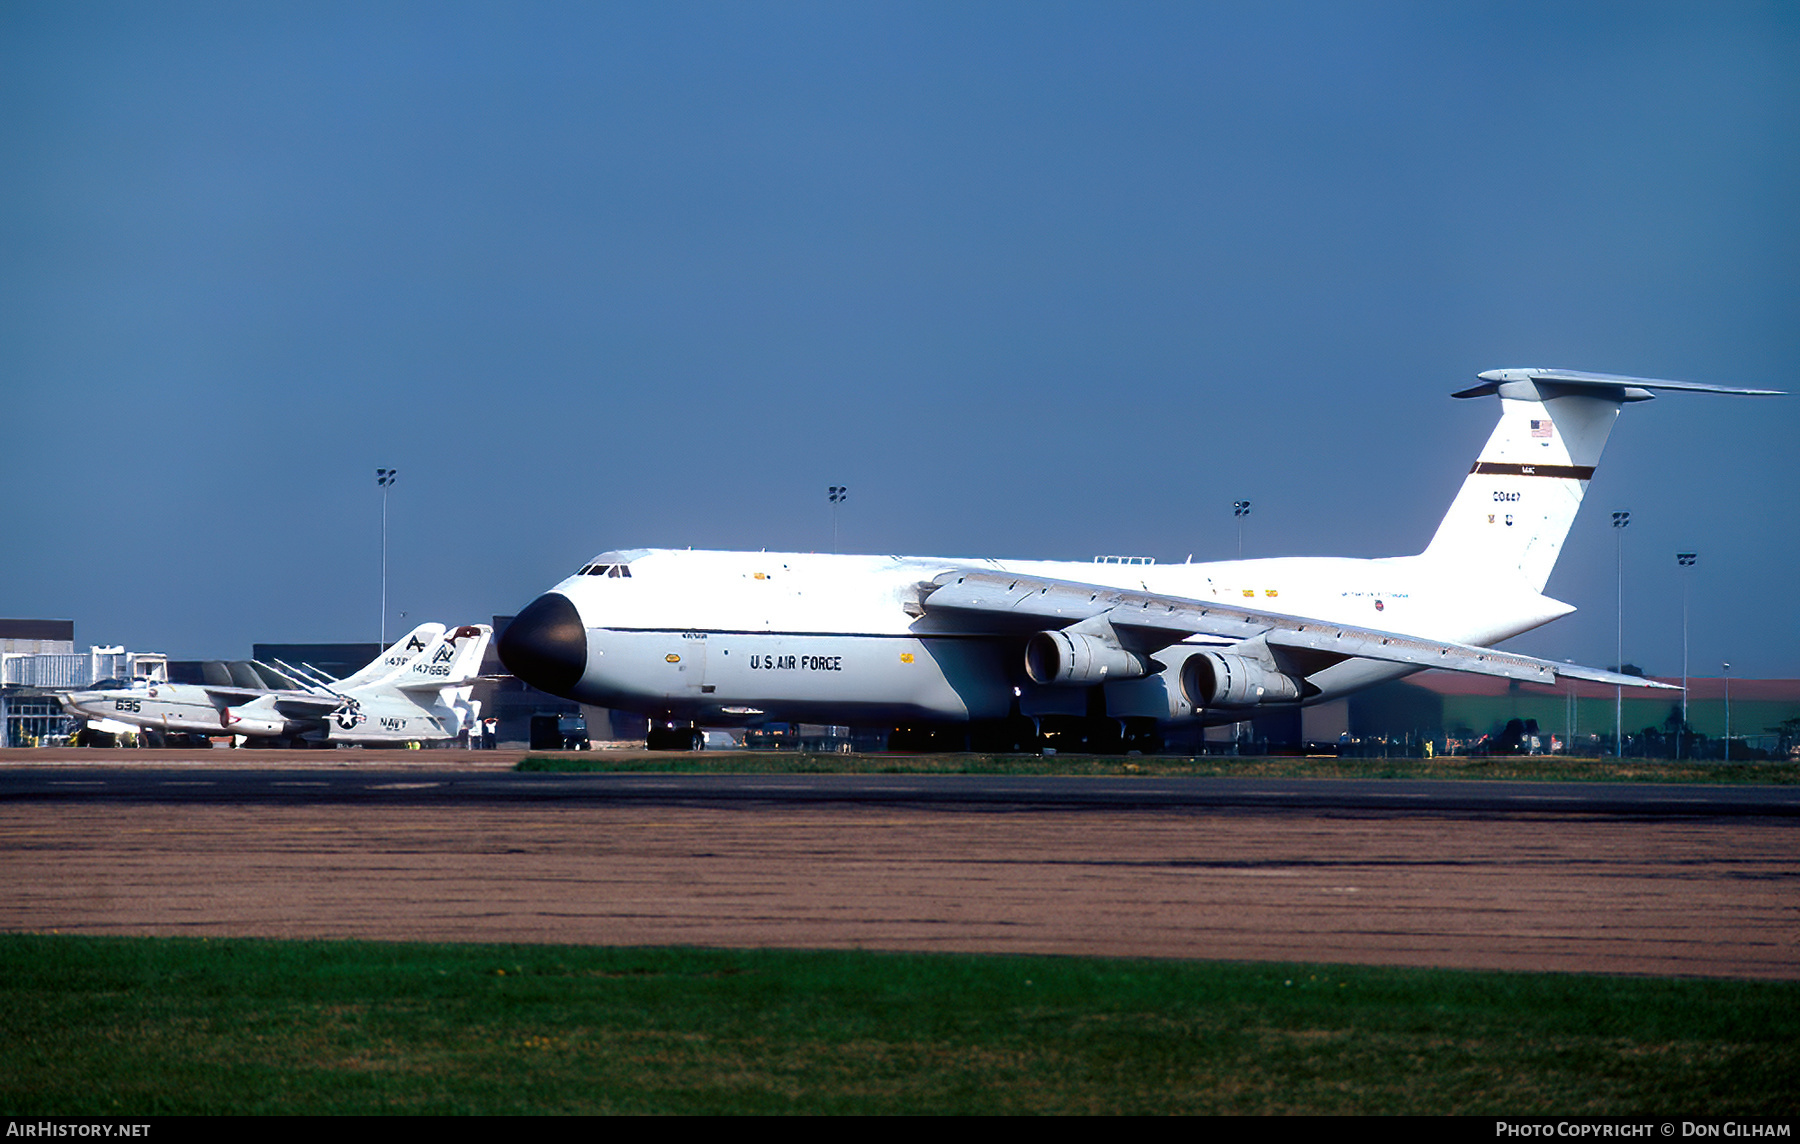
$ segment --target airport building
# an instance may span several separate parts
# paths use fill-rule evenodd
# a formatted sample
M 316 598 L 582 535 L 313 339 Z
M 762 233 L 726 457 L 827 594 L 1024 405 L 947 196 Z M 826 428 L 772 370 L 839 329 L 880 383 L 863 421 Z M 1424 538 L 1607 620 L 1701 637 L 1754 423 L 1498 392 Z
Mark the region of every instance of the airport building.
M 92 646 L 85 652 L 75 651 L 73 620 L 0 619 L 0 746 L 26 746 L 67 734 L 69 723 L 56 696 L 59 692 L 90 687 L 99 681 L 118 680 L 127 685 L 137 679 L 168 681 L 168 659 L 160 653 L 128 652 L 121 646 Z
M 65 689 L 87 686 L 102 679 L 166 679 L 167 657 L 158 653 L 129 653 L 122 647 L 91 646 L 86 653 L 75 652 L 73 621 L 0 619 L 0 685 Z
M 1623 726 L 1625 756 L 1722 758 L 1726 739 L 1731 738 L 1733 758 L 1791 758 L 1800 746 L 1800 680 L 1689 677 L 1685 716 L 1688 734 L 1677 743 L 1684 713 L 1681 692 L 1619 689 L 1604 684 L 1567 680 L 1555 685 L 1532 684 L 1464 673 L 1428 670 L 1348 697 L 1344 743 L 1434 743 L 1438 751 L 1531 750 L 1530 745 L 1505 742 L 1509 732 L 1537 738 L 1540 753 L 1614 754 L 1615 728 Z M 1658 682 L 1681 685 L 1681 678 L 1653 677 Z

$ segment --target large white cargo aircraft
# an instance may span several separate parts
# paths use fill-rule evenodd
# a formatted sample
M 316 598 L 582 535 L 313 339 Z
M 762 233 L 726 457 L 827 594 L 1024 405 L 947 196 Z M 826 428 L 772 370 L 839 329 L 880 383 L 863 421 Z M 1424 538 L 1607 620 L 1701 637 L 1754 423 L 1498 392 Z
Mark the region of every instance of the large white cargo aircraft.
M 338 681 L 315 670 L 281 663 L 240 665 L 243 685 L 143 683 L 128 689 L 70 692 L 61 697 L 66 712 L 79 718 L 162 732 L 179 732 L 299 746 L 311 744 L 394 745 L 451 739 L 472 725 L 480 712 L 469 696 L 493 630 L 489 625 L 469 625 L 450 630 L 433 622 L 418 627 L 357 673 Z
M 1320 703 L 1430 667 L 1546 683 L 1565 677 L 1633 687 L 1664 687 L 1644 679 L 1492 649 L 1496 644 L 1575 610 L 1542 594 L 1618 412 L 1660 390 L 1763 395 L 1768 391 L 1552 369 L 1503 369 L 1480 374 L 1481 383 L 1454 396 L 1500 398 L 1500 420 L 1427 548 L 1420 555 L 1380 559 L 1286 558 L 1164 565 L 1142 560 L 1071 562 L 638 549 L 605 552 L 527 606 L 502 633 L 498 654 L 516 676 L 552 694 L 651 717 L 651 748 L 693 747 L 701 727 L 796 721 L 895 728 L 889 746 L 954 745 L 967 730 L 977 747 L 1008 749 L 1035 741 L 1045 731 L 1095 749 L 1156 748 L 1166 730 L 1239 722 L 1269 712 Z

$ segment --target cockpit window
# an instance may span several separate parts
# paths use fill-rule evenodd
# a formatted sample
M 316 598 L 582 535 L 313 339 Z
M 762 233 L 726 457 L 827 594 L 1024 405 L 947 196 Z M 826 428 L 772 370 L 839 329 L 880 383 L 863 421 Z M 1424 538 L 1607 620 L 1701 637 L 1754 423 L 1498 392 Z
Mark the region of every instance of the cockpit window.
M 641 549 L 605 550 L 592 558 L 577 574 L 582 575 L 605 576 L 616 578 L 628 578 L 632 576 L 631 566 L 634 561 L 652 555 L 651 550 Z

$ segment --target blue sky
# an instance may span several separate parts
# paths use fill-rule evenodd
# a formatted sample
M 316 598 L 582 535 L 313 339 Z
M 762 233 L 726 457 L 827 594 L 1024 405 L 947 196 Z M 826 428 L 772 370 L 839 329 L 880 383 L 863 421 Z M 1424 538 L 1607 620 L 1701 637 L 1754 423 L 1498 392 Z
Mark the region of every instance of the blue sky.
M 309 4 L 7 4 L 0 17 L 0 484 L 9 506 L 0 615 L 74 618 L 78 638 L 191 657 L 247 655 L 251 641 L 373 640 L 379 621 L 380 465 L 401 470 L 390 503 L 390 620 L 461 622 L 515 611 L 594 552 L 627 545 L 823 550 L 832 544 L 826 485 L 848 484 L 841 547 L 861 551 L 1086 559 L 1098 552 L 1204 559 L 1235 554 L 1234 498 L 1253 499 L 1247 555 L 1395 555 L 1422 549 L 1494 420 L 1493 403 L 1449 400 L 1482 369 L 1531 364 L 1800 390 L 1800 9 L 1791 4 Z M 1694 670 L 1800 677 L 1799 399 L 1666 398 L 1625 410 L 1549 592 L 1582 610 L 1512 646 L 1597 665 L 1614 662 L 1614 508 L 1628 508 L 1626 659 L 1664 673 L 1680 671 L 1679 548 L 1702 553 L 1693 578 Z

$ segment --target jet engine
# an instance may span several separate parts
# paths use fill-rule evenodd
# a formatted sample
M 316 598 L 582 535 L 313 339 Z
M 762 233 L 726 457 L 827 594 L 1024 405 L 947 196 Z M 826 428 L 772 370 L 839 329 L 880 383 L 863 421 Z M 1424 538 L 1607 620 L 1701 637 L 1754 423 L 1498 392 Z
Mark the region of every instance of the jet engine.
M 1077 685 L 1138 678 L 1160 669 L 1149 657 L 1129 651 L 1109 640 L 1090 635 L 1065 631 L 1042 631 L 1028 638 L 1025 650 L 1025 668 L 1028 676 L 1034 683 L 1052 685 Z
M 1297 702 L 1307 694 L 1307 685 L 1301 680 L 1285 674 L 1255 660 L 1229 653 L 1202 652 L 1191 656 L 1183 663 L 1180 674 L 1180 688 L 1185 699 L 1196 708 L 1252 707 L 1265 704 Z
M 238 708 L 225 708 L 221 713 L 221 725 L 233 735 L 278 735 L 285 732 L 286 720 L 271 709 L 265 708 L 259 709 L 249 705 Z

